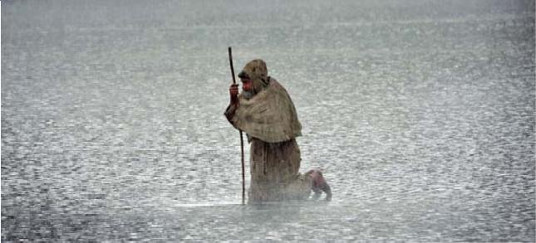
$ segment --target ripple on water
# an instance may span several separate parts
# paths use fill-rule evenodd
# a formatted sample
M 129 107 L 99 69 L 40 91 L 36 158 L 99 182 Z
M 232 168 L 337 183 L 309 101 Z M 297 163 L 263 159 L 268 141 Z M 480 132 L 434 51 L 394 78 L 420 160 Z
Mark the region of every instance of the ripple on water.
M 371 1 L 306 2 L 294 1 L 280 4 L 214 3 L 210 6 L 195 1 L 146 3 L 137 0 L 126 6 L 112 2 L 92 3 L 15 1 L 6 3 L 2 54 L 2 240 L 100 241 L 109 240 L 305 240 L 312 239 L 434 241 L 531 241 L 535 238 L 534 161 L 534 13 L 525 10 L 535 8 L 530 0 L 512 3 L 475 1 L 470 4 L 458 0 L 445 2 L 400 1 L 389 6 Z M 236 71 L 250 58 L 266 59 L 271 74 L 287 88 L 297 108 L 304 135 L 298 139 L 302 155 L 302 171 L 312 167 L 322 168 L 335 193 L 332 203 L 241 205 L 241 177 L 238 133 L 230 127 L 222 114 L 228 100 L 226 93 L 230 82 L 226 46 L 233 45 Z M 247 32 L 248 38 L 235 39 Z

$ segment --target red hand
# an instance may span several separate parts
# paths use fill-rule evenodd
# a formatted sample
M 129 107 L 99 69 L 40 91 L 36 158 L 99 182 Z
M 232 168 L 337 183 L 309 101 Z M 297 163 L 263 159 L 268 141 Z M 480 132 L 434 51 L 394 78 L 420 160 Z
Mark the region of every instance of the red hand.
M 235 105 L 238 104 L 238 92 L 239 94 L 238 84 L 232 84 L 229 89 L 230 97 L 230 101 L 231 105 Z

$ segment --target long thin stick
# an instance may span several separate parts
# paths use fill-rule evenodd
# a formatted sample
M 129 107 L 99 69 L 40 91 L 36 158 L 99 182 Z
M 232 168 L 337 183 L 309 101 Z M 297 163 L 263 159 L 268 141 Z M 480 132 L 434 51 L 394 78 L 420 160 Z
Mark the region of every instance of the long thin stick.
M 241 151 L 241 156 L 242 176 L 242 204 L 245 204 L 245 171 L 244 152 L 244 148 L 243 135 L 241 130 L 239 130 L 240 135 Z M 236 84 L 236 79 L 235 79 L 233 63 L 232 58 L 232 54 L 231 47 L 228 47 L 229 59 L 231 71 L 233 82 L 233 84 Z

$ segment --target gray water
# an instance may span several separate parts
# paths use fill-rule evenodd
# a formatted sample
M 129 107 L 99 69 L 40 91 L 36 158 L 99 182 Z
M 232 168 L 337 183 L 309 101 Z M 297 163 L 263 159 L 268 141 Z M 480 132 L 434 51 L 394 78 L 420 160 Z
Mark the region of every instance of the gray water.
M 20 1 L 2 1 L 1 163 L 2 167 L 2 241 L 133 240 L 306 240 L 499 241 L 535 241 L 535 72 L 534 1 L 423 1 L 318 1 Z M 232 46 L 236 71 L 254 57 L 266 60 L 270 74 L 286 87 L 295 103 L 304 133 L 298 140 L 302 153 L 302 171 L 315 167 L 321 167 L 335 194 L 331 203 L 290 203 L 249 206 L 241 206 L 240 145 L 238 132 L 229 125 L 222 114 L 228 103 L 228 88 L 231 81 L 226 47 Z

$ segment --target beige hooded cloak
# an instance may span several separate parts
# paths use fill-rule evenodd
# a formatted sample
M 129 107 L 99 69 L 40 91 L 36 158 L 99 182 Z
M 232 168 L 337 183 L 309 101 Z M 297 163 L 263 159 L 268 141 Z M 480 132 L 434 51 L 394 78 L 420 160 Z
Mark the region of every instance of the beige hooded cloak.
M 285 89 L 274 79 L 267 76 L 267 70 L 264 61 L 258 59 L 250 62 L 245 66 L 242 72 L 248 75 L 253 83 L 254 95 L 248 99 L 243 93 L 239 95 L 239 107 L 229 106 L 224 114 L 234 127 L 245 132 L 248 136 L 248 140 L 251 144 L 250 155 L 250 163 L 251 183 L 248 194 L 249 203 L 295 199 L 304 199 L 309 196 L 311 189 L 311 179 L 307 176 L 302 175 L 298 172 L 301 160 L 299 148 L 295 138 L 301 135 L 301 126 L 293 102 Z

